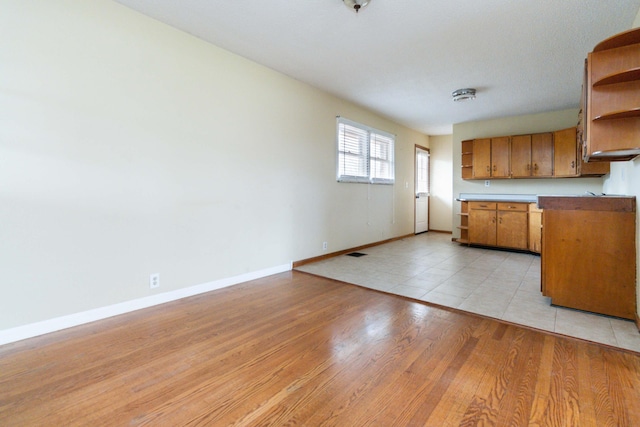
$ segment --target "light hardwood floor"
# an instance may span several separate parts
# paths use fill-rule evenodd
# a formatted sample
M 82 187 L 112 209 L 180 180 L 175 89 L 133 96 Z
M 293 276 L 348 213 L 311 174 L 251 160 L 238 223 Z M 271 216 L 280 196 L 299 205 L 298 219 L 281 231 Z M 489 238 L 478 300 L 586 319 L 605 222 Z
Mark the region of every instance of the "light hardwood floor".
M 495 320 L 294 271 L 242 284 L 137 312 L 0 347 L 0 426 L 141 425 L 177 426 L 182 425 L 427 426 L 524 425 L 553 426 L 640 426 L 640 354 L 512 325 Z

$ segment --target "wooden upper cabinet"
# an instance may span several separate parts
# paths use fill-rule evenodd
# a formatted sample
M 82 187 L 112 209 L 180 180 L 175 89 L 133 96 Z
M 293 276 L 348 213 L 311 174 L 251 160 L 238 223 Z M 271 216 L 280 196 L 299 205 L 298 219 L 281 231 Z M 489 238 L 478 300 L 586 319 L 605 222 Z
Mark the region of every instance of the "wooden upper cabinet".
M 585 144 L 584 158 L 590 162 L 599 160 L 610 161 L 627 161 L 640 155 L 640 29 L 636 28 L 607 39 L 597 45 L 592 52 L 588 54 L 587 62 L 585 92 L 582 103 L 586 132 L 583 139 Z
M 491 177 L 498 178 L 506 178 L 510 177 L 510 137 L 505 137 L 491 138 Z
M 553 133 L 547 133 L 532 134 L 531 138 L 531 176 L 536 177 L 549 177 L 553 176 Z
M 580 176 L 601 176 L 606 174 L 610 172 L 610 162 L 600 161 L 586 162 L 580 157 L 580 168 L 579 172 Z
M 575 127 L 570 128 L 554 132 L 553 136 L 554 144 L 554 157 L 553 161 L 554 167 L 554 176 L 559 177 L 572 177 L 578 175 L 577 158 L 577 131 Z
M 553 137 L 552 133 L 541 133 L 539 134 L 513 136 L 511 139 L 511 174 L 513 178 L 542 177 L 553 177 Z
M 488 179 L 577 177 L 586 176 L 601 176 L 609 172 L 609 163 L 604 161 L 585 163 L 581 155 L 582 144 L 578 143 L 578 131 L 575 126 L 561 131 L 521 135 L 474 139 L 462 141 L 462 179 Z
M 531 163 L 532 149 L 531 143 L 532 139 L 531 135 L 520 135 L 511 137 L 511 171 L 512 177 L 530 177 L 532 173 Z
M 461 165 L 462 179 L 473 179 L 473 140 L 466 140 L 462 142 L 462 149 L 461 158 L 462 160 Z
M 484 139 L 473 139 L 473 157 L 472 161 L 473 165 L 473 174 L 474 178 L 487 178 L 491 177 L 491 139 L 488 138 Z

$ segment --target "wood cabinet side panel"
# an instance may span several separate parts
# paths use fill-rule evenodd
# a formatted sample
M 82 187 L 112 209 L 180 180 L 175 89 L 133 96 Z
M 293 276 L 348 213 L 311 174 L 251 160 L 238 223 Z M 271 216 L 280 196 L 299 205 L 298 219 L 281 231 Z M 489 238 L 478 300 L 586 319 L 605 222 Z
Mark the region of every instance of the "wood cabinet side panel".
M 540 254 L 541 252 L 542 228 L 542 213 L 539 211 L 530 210 L 529 215 L 529 251 Z
M 545 210 L 543 216 L 542 266 L 545 295 L 551 296 L 553 304 L 625 318 L 635 318 L 635 213 Z

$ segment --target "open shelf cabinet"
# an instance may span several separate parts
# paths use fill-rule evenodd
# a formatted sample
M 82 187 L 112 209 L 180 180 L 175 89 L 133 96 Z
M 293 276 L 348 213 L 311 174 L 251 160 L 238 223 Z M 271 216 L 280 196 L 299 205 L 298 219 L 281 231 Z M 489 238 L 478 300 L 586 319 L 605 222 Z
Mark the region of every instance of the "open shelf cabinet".
M 457 240 L 458 243 L 465 244 L 469 244 L 468 228 L 469 210 L 468 202 L 462 200 L 461 205 L 461 212 L 458 214 L 460 218 L 460 225 L 457 227 L 460 231 L 460 236 Z

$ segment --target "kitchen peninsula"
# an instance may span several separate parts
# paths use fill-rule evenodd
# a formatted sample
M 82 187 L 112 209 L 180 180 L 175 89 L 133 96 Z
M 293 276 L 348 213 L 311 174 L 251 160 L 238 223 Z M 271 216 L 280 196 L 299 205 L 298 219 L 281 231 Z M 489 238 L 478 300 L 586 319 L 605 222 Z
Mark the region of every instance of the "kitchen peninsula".
M 552 304 L 617 317 L 636 320 L 636 249 L 635 245 L 636 227 L 636 201 L 634 197 L 618 196 L 551 196 L 461 193 L 457 200 L 461 202 L 460 224 L 461 238 L 456 241 L 463 244 L 510 249 L 523 250 L 541 254 L 541 290 L 543 295 L 550 297 Z
M 634 320 L 636 315 L 636 197 L 609 196 L 539 196 L 538 206 L 543 209 L 542 248 L 541 260 L 542 274 L 541 286 L 543 295 L 550 297 L 552 304 Z

